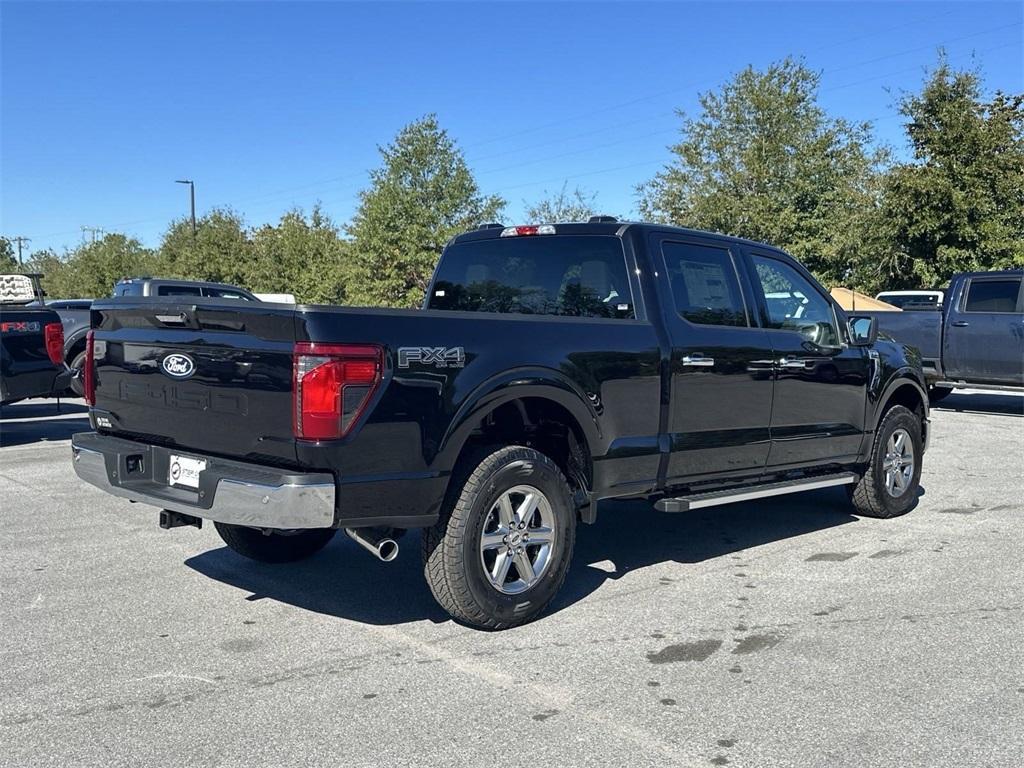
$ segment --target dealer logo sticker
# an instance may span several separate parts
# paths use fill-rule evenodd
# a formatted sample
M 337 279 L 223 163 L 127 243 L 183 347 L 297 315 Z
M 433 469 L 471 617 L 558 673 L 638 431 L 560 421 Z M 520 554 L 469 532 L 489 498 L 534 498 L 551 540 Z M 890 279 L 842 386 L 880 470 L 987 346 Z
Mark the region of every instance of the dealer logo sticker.
M 179 353 L 175 353 L 167 356 L 163 359 L 161 366 L 164 372 L 171 377 L 178 379 L 185 379 L 191 377 L 195 370 L 195 364 L 192 358 L 187 355 Z

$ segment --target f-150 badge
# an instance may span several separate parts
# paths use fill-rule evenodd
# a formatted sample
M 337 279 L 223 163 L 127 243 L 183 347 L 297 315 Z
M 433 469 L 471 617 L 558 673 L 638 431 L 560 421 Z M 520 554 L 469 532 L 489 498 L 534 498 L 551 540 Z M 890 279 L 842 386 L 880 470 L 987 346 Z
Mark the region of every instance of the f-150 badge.
M 398 368 L 408 368 L 413 362 L 425 365 L 431 365 L 438 368 L 462 368 L 465 364 L 465 352 L 462 346 L 456 347 L 403 347 L 398 349 Z

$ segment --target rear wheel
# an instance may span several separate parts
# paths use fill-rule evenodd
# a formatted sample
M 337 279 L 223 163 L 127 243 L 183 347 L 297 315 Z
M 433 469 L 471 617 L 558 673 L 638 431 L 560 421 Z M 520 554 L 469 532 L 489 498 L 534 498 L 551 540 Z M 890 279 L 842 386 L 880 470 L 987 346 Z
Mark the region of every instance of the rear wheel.
M 84 350 L 74 356 L 69 364 L 69 368 L 72 370 L 73 376 L 69 384 L 69 390 L 77 397 L 84 397 L 84 384 L 82 380 L 82 373 L 86 358 L 86 351 Z
M 432 592 L 442 607 L 458 620 L 479 628 L 504 629 L 531 621 L 545 610 L 563 584 L 571 558 L 575 533 L 575 513 L 568 484 L 554 461 L 530 447 L 504 447 L 461 469 L 439 522 L 423 534 L 424 572 Z
M 920 478 L 922 450 L 921 423 L 919 416 L 905 407 L 897 405 L 886 412 L 876 432 L 869 464 L 864 474 L 851 492 L 851 499 L 858 515 L 887 519 L 907 513 L 916 501 Z
M 237 553 L 249 559 L 267 563 L 281 563 L 298 561 L 313 555 L 329 543 L 336 533 L 334 528 L 265 532 L 261 529 L 215 522 L 215 528 L 226 545 Z

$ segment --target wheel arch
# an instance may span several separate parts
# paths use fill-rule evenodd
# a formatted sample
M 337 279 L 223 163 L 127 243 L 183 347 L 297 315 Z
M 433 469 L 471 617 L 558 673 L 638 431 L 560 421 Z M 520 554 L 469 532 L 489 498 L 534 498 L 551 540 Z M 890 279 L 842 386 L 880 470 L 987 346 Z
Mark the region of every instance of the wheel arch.
M 438 453 L 439 465 L 446 471 L 452 471 L 461 457 L 481 444 L 525 444 L 536 448 L 556 462 L 574 490 L 586 496 L 593 486 L 593 457 L 600 454 L 603 443 L 598 414 L 586 397 L 573 382 L 556 371 L 533 368 L 507 372 L 480 385 L 462 403 L 443 438 Z
M 877 401 L 879 405 L 875 413 L 872 425 L 872 433 L 876 430 L 887 412 L 895 405 L 903 405 L 913 412 L 919 413 L 921 417 L 922 439 L 925 446 L 928 442 L 928 428 L 929 402 L 927 392 L 923 385 L 914 377 L 912 369 L 907 368 L 896 372 Z
M 88 328 L 84 328 L 73 333 L 65 340 L 64 353 L 65 362 L 69 364 L 78 353 L 85 350 L 87 338 Z

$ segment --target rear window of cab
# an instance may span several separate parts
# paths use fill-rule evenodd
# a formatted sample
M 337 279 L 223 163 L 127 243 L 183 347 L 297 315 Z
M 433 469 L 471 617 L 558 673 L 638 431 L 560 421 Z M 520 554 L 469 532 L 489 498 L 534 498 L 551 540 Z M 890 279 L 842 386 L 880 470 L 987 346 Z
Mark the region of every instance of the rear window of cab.
M 470 241 L 449 246 L 442 257 L 427 305 L 429 309 L 483 312 L 606 318 L 634 318 L 634 309 L 621 240 L 617 237 L 588 235 L 537 235 Z

